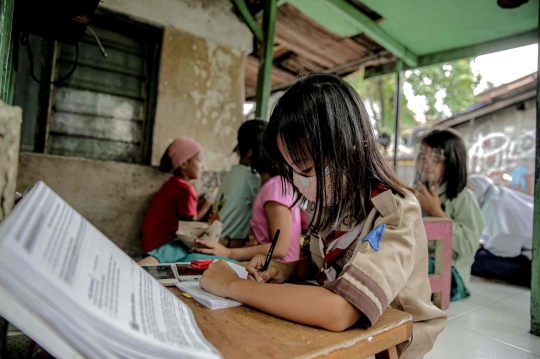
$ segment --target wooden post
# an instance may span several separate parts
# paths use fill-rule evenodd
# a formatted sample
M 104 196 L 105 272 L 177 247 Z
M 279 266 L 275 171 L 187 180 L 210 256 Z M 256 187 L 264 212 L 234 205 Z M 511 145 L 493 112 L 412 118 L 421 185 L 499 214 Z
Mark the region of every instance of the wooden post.
M 540 126 L 540 81 L 537 79 L 537 104 L 536 127 L 536 150 L 535 173 L 534 210 L 533 238 L 532 251 L 532 264 L 531 268 L 532 272 L 531 287 L 531 333 L 540 337 L 540 136 L 539 132 Z M 540 36 L 540 27 L 539 29 L 539 38 Z M 540 56 L 539 58 L 539 65 L 540 63 Z
M 263 21 L 264 42 L 262 45 L 263 50 L 262 50 L 260 58 L 257 84 L 256 99 L 256 110 L 255 114 L 257 118 L 266 118 L 271 88 L 271 74 L 273 63 L 273 50 L 275 29 L 277 14 L 277 0 L 266 0 L 264 8 Z
M 403 76 L 402 70 L 403 68 L 403 64 L 401 60 L 398 60 L 397 66 L 396 81 L 396 86 L 394 100 L 395 120 L 394 143 L 394 151 L 393 158 L 394 168 L 397 172 L 397 163 L 398 149 L 399 141 L 398 143 L 399 135 L 399 130 L 401 111 Z M 385 99 L 380 99 L 383 101 Z

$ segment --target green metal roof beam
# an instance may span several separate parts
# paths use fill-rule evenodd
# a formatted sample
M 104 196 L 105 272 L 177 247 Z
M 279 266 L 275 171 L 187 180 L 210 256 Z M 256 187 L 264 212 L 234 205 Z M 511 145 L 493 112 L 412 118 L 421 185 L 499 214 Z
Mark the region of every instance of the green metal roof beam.
M 260 28 L 255 19 L 251 14 L 248 9 L 244 0 L 231 0 L 241 15 L 247 25 L 257 40 L 257 41 L 262 42 L 264 41 L 264 37 L 262 29 Z
M 273 55 L 274 39 L 277 15 L 277 0 L 266 0 L 264 4 L 263 23 L 264 41 L 259 66 L 256 96 L 256 109 L 255 114 L 257 118 L 266 118 L 271 90 L 271 73 L 273 65 Z
M 355 7 L 345 0 L 326 0 L 329 9 L 334 12 L 339 14 L 343 19 L 343 21 L 354 22 L 360 30 L 379 44 L 399 58 L 409 66 L 414 67 L 418 65 L 418 57 L 404 46 L 389 35 L 380 28 L 379 25 Z M 316 19 L 313 19 L 326 28 L 325 22 L 321 22 Z
M 411 66 L 405 65 L 404 70 L 432 65 L 461 59 L 474 57 L 486 54 L 534 44 L 538 42 L 538 35 L 537 30 L 532 30 L 527 32 L 499 39 L 465 47 L 440 52 L 419 57 L 417 66 Z M 366 68 L 364 78 L 370 78 L 396 72 L 396 62 L 377 66 Z

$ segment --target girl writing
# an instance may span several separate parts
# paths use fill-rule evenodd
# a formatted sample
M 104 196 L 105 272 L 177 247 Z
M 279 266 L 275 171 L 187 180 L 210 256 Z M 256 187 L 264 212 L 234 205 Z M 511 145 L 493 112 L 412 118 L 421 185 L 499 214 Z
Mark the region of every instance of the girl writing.
M 252 157 L 252 166 L 261 176 L 261 188 L 253 203 L 253 209 L 250 223 L 251 227 L 250 240 L 246 237 L 241 241 L 228 242 L 237 248 L 230 248 L 219 243 L 211 243 L 201 240 L 196 242 L 208 248 L 193 248 L 195 252 L 225 257 L 235 260 L 244 261 L 250 261 L 256 254 L 266 255 L 270 247 L 273 235 L 279 228 L 280 232 L 280 238 L 273 253 L 273 258 L 286 262 L 300 260 L 300 245 L 301 221 L 300 208 L 295 203 L 294 193 L 291 184 L 286 184 L 283 188 L 284 179 L 280 177 L 268 157 L 263 154 L 261 149 L 256 149 Z
M 265 136 L 265 147 L 279 174 L 291 183 L 299 201 L 308 201 L 307 214 L 310 224 L 310 256 L 294 262 L 271 261 L 269 268 L 261 273 L 266 256 L 258 255 L 253 258 L 247 268 L 253 280 L 242 280 L 222 261 L 212 264 L 199 282 L 203 288 L 218 295 L 231 298 L 285 319 L 334 331 L 342 331 L 359 322 L 369 326 L 375 324 L 387 306 L 413 314 L 413 335 L 411 340 L 399 346 L 398 350 L 402 358 L 420 358 L 432 348 L 435 339 L 445 326 L 447 316 L 430 302 L 431 291 L 426 271 L 428 259 L 427 241 L 418 202 L 408 187 L 404 185 L 386 163 L 375 140 L 368 115 L 355 90 L 338 76 L 314 74 L 301 79 L 284 94 L 274 109 Z M 292 286 L 275 284 L 289 280 L 316 277 L 321 286 Z

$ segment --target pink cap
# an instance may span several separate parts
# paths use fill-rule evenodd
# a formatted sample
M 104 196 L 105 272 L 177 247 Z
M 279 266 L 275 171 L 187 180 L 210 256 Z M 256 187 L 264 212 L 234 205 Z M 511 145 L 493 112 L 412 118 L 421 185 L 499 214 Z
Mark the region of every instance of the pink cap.
M 172 169 L 175 170 L 194 156 L 202 149 L 202 146 L 197 142 L 193 140 L 186 137 L 180 137 L 173 142 L 170 146 L 168 150 L 168 155 L 171 161 L 172 165 Z

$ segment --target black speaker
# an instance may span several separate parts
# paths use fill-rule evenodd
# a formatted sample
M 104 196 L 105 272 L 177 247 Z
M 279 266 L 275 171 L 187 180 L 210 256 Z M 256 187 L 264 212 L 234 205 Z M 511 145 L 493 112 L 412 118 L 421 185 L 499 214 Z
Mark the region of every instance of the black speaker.
M 16 0 L 15 4 L 14 19 L 14 27 L 23 33 L 27 33 L 69 44 L 76 45 L 81 39 L 89 23 L 92 16 L 95 12 L 100 0 Z

